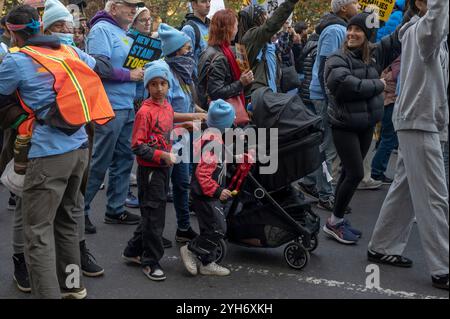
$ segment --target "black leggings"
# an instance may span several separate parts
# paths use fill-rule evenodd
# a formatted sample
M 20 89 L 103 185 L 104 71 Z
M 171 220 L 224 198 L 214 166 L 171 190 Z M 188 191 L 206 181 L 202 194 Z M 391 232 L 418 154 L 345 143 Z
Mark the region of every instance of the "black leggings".
M 359 184 L 364 177 L 364 166 L 363 162 L 372 142 L 374 127 L 363 131 L 349 131 L 333 128 L 332 129 L 333 140 L 338 154 L 341 160 L 342 165 L 342 169 L 340 177 L 336 187 L 335 200 L 335 204 L 333 212 L 334 216 L 340 218 L 344 217 L 346 207 L 348 206 Z

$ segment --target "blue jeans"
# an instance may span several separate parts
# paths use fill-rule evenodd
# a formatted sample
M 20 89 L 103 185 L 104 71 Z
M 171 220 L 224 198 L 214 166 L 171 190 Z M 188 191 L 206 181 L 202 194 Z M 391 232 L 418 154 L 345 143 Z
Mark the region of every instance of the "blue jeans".
M 174 206 L 176 211 L 177 223 L 178 229 L 183 230 L 187 230 L 190 226 L 189 203 L 190 176 L 190 163 L 182 162 L 173 166 L 171 177 L 172 182 L 173 198 Z
M 133 164 L 134 158 L 131 148 L 131 138 L 135 114 L 133 109 L 128 110 L 115 110 L 116 118 L 102 126 L 96 125 L 95 130 L 93 151 L 90 168 L 85 198 L 85 214 L 89 215 L 90 205 L 104 180 L 107 170 L 109 170 L 109 178 L 107 190 L 107 200 L 106 213 L 110 215 L 121 215 L 125 210 L 124 205 L 127 195 L 129 187 L 129 179 Z
M 371 172 L 372 176 L 380 176 L 384 174 L 387 168 L 392 151 L 398 146 L 398 139 L 393 125 L 392 118 L 394 104 L 389 104 L 384 109 L 384 114 L 382 122 L 381 137 L 380 142 L 377 149 L 372 161 L 372 167 Z
M 321 146 L 321 150 L 325 152 L 327 168 L 331 175 L 332 169 L 332 163 L 337 155 L 335 147 L 333 141 L 332 137 L 331 128 L 328 123 L 328 115 L 327 111 L 328 105 L 325 100 L 312 100 L 317 115 L 321 116 L 322 120 L 323 127 L 324 133 L 324 137 L 323 142 Z M 302 182 L 307 185 L 315 185 L 319 193 L 319 199 L 324 201 L 334 194 L 333 189 L 331 182 L 328 182 L 326 176 L 323 172 L 322 165 L 317 170 L 305 177 L 304 177 Z

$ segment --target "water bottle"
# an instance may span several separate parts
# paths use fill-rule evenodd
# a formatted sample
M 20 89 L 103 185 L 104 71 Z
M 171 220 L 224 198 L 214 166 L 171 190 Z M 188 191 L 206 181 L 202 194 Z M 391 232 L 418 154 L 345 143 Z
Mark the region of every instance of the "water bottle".
M 17 174 L 21 175 L 25 175 L 27 167 L 28 161 L 28 153 L 31 146 L 31 136 L 23 135 L 17 135 L 14 146 L 14 170 Z

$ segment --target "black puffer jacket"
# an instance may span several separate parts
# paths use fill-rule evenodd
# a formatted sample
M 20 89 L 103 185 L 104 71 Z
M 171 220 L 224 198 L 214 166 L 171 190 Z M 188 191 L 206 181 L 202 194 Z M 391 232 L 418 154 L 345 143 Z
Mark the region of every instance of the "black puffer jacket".
M 302 66 L 300 71 L 304 76 L 304 80 L 302 81 L 300 95 L 302 99 L 305 104 L 312 105 L 310 98 L 310 92 L 309 88 L 312 80 L 313 67 L 316 59 L 317 53 L 318 44 L 319 36 L 317 33 L 313 33 L 309 38 L 303 50 L 302 55 L 303 61 Z
M 398 28 L 397 31 L 390 35 L 385 37 L 372 48 L 372 60 L 370 64 L 365 64 L 362 60 L 362 51 L 359 49 L 346 53 L 343 49 L 329 57 L 326 63 L 324 75 L 329 101 L 328 113 L 332 127 L 353 130 L 363 130 L 372 127 L 383 118 L 384 101 L 383 97 L 384 85 L 380 79 L 381 72 L 392 63 L 399 55 L 401 51 L 401 45 L 398 38 Z
M 242 84 L 239 80 L 233 80 L 231 69 L 227 59 L 219 47 L 210 47 L 205 50 L 201 53 L 198 65 L 198 69 L 199 85 L 198 84 L 199 99 L 202 107 L 207 109 L 207 102 L 208 98 L 211 100 L 226 99 L 240 95 L 244 88 Z

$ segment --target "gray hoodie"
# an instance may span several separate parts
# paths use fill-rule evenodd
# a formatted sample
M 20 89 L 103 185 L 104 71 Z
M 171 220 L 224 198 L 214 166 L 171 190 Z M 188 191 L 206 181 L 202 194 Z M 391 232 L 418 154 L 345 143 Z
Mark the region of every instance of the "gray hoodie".
M 422 17 L 414 16 L 411 21 L 403 26 L 400 32 L 400 40 L 402 44 L 402 55 L 400 77 L 400 95 L 396 102 L 393 115 L 393 121 L 396 131 L 405 130 L 418 130 L 437 133 L 441 133 L 441 140 L 447 140 L 447 135 L 448 123 L 449 109 L 448 104 L 447 89 L 449 78 L 449 52 L 446 40 L 449 32 L 449 0 L 428 0 L 428 12 Z

